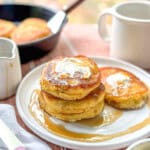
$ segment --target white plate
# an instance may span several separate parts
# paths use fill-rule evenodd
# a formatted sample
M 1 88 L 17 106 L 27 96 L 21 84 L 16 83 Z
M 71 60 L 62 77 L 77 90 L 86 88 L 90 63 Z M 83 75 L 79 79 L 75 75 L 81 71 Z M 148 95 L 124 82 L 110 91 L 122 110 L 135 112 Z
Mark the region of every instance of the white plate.
M 18 111 L 21 117 L 27 126 L 36 134 L 48 141 L 62 146 L 74 149 L 79 149 L 86 150 L 90 149 L 95 150 L 104 150 L 102 149 L 109 150 L 121 148 L 122 148 L 129 145 L 133 142 L 144 137 L 147 137 L 150 133 L 150 126 L 147 126 L 135 132 L 116 138 L 102 142 L 84 142 L 67 139 L 63 137 L 55 135 L 46 129 L 41 126 L 32 116 L 29 111 L 28 106 L 30 99 L 31 94 L 34 89 L 39 88 L 39 78 L 41 74 L 41 71 L 44 65 L 41 65 L 33 70 L 28 74 L 26 76 L 22 81 L 17 91 L 16 98 L 16 103 Z M 124 112 L 121 118 L 111 125 L 101 128 L 104 130 L 98 129 L 94 129 L 97 131 L 93 131 L 97 133 L 99 132 L 105 134 L 109 134 L 123 130 L 128 128 L 135 124 L 140 122 L 144 119 L 149 116 L 149 109 L 146 105 L 144 108 L 137 110 Z M 137 67 L 126 62 L 111 58 L 103 57 L 97 57 L 99 58 L 94 58 L 98 65 L 101 66 L 110 66 L 119 67 L 127 70 L 133 73 L 148 85 L 150 85 L 150 76 L 148 73 L 141 69 Z M 73 131 L 78 130 L 83 131 L 80 129 L 78 129 L 75 124 L 71 124 L 67 123 L 67 127 L 68 129 Z M 88 128 L 87 131 L 92 132 L 93 130 Z

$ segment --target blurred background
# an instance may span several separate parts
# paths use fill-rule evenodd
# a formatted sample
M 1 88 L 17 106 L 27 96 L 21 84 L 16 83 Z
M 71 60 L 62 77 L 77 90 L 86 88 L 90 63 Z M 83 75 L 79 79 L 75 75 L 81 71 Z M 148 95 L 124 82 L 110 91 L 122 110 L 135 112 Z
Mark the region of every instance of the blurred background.
M 98 19 L 98 17 L 103 10 L 109 7 L 111 7 L 117 3 L 125 1 L 128 1 L 126 0 L 85 0 L 85 2 L 84 2 L 70 13 L 68 16 L 69 20 L 69 23 L 78 24 L 96 24 Z M 0 3 L 9 3 L 13 2 L 22 3 L 31 3 L 39 5 L 44 5 L 48 7 L 50 7 L 56 9 L 60 9 L 64 6 L 75 0 L 0 0 Z

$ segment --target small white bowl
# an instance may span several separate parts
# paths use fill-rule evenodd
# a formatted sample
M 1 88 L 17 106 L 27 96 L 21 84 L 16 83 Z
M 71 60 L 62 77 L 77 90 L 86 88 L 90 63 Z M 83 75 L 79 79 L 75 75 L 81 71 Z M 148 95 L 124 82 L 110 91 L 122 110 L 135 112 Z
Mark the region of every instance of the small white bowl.
M 148 139 L 143 139 L 138 141 L 134 143 L 125 150 L 150 150 L 150 138 L 146 138 Z

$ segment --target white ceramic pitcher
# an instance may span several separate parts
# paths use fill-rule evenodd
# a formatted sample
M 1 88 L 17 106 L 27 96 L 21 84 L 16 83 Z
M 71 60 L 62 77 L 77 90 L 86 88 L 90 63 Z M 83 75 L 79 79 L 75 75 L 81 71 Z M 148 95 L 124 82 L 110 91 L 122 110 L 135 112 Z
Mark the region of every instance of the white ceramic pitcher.
M 18 52 L 18 49 L 16 45 L 13 41 L 6 38 L 0 38 L 0 99 L 5 99 L 15 94 L 16 90 L 18 85 L 21 80 L 22 76 L 20 60 Z

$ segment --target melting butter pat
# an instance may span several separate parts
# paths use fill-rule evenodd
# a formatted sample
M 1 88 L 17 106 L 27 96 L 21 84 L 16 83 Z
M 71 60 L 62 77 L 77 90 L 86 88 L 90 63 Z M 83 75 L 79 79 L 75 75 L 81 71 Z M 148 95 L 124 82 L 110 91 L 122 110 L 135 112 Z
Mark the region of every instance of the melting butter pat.
M 120 92 L 123 91 L 119 89 L 124 89 L 124 92 L 127 92 L 127 89 L 130 87 L 131 83 L 130 85 L 131 79 L 130 77 L 125 75 L 121 73 L 116 73 L 114 74 L 113 74 L 109 76 L 108 77 L 106 80 L 107 84 L 111 86 L 112 88 L 112 94 L 116 96 L 120 95 Z
M 91 71 L 89 67 L 88 66 L 84 66 L 84 62 L 75 58 L 64 58 L 64 59 L 57 63 L 55 69 L 55 70 L 59 75 L 60 79 L 62 77 L 67 77 L 74 78 L 77 73 L 80 75 L 80 78 L 85 78 L 85 79 L 90 77 L 91 75 Z

